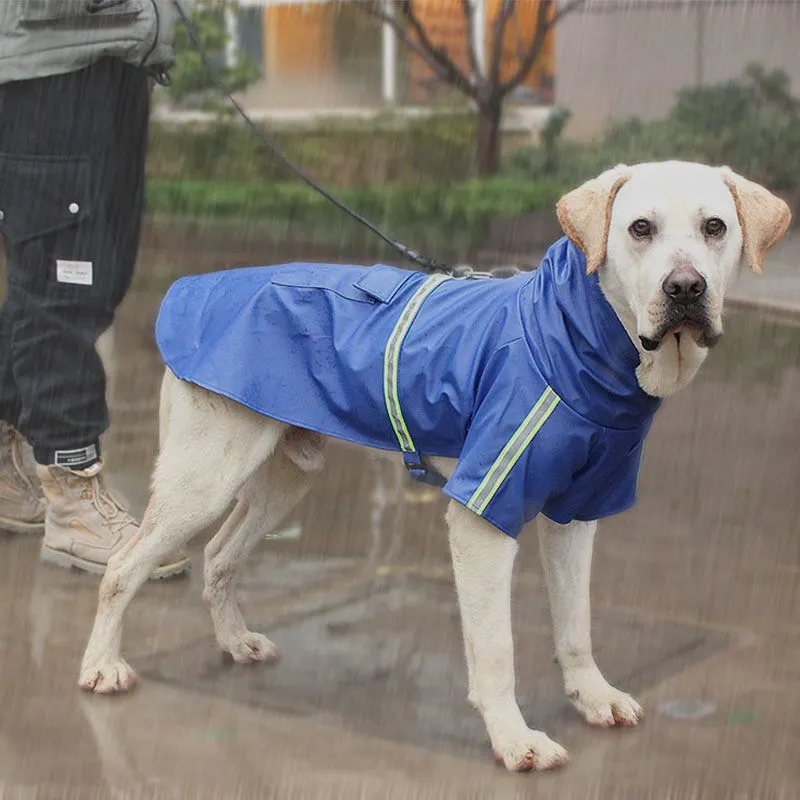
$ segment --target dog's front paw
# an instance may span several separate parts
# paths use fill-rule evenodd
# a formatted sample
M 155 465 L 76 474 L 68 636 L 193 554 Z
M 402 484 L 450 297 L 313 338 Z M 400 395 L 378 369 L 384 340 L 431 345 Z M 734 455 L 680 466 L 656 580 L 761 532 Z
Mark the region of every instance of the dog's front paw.
M 596 669 L 586 670 L 565 677 L 565 688 L 568 698 L 589 725 L 606 728 L 618 726 L 636 726 L 644 716 L 642 708 L 634 698 L 610 685 Z
M 134 688 L 138 681 L 138 677 L 132 667 L 121 658 L 116 660 L 112 659 L 107 659 L 82 667 L 79 679 L 79 686 L 83 689 L 99 694 L 112 694 L 126 692 Z
M 246 631 L 241 635 L 229 637 L 219 643 L 222 650 L 230 654 L 236 663 L 268 662 L 279 659 L 279 650 L 273 642 L 263 635 L 255 632 Z
M 549 738 L 544 732 L 528 729 L 518 736 L 511 737 L 506 741 L 501 741 L 493 745 L 494 756 L 497 763 L 502 764 L 511 772 L 543 771 L 553 769 L 565 765 L 568 760 L 567 751 L 560 745 Z

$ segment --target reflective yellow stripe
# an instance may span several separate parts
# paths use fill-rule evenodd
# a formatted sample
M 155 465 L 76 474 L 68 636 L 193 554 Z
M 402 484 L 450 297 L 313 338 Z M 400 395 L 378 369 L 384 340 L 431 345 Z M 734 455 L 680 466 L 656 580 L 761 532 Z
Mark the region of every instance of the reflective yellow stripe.
M 468 502 L 466 506 L 479 515 L 483 513 L 501 486 L 506 477 L 559 403 L 561 398 L 548 386 L 524 420 L 511 437 Z
M 419 288 L 407 303 L 388 340 L 384 356 L 384 393 L 387 412 L 401 448 L 404 452 L 412 452 L 416 449 L 403 417 L 398 394 L 398 371 L 400 351 L 405 338 L 426 297 L 442 282 L 450 278 L 446 275 L 437 274 L 429 277 Z

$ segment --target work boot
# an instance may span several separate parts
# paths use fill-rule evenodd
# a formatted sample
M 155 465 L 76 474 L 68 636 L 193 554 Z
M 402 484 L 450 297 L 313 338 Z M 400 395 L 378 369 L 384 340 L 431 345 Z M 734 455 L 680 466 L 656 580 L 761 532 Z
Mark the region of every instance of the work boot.
M 104 574 L 110 557 L 139 532 L 139 525 L 128 513 L 125 504 L 113 493 L 104 480 L 101 460 L 84 470 L 75 470 L 63 467 L 37 465 L 36 469 L 48 502 L 45 521 L 45 531 L 41 554 L 42 560 L 67 568 L 72 567 L 100 575 Z M 152 572 L 150 579 L 171 577 L 188 569 L 190 562 L 183 551 L 169 557 Z
M 41 533 L 44 529 L 46 503 L 37 477 L 31 448 L 19 432 L 12 426 L 4 421 L 0 421 L 0 528 L 17 533 Z

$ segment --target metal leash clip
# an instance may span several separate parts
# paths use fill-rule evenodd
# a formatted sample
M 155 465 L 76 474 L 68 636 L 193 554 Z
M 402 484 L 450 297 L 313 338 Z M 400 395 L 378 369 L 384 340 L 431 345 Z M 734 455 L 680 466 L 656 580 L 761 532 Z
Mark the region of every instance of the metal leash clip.
M 463 264 L 452 266 L 450 273 L 454 278 L 471 280 L 478 279 L 491 278 L 492 276 L 489 272 L 477 271 L 469 265 Z
M 521 270 L 515 266 L 507 266 L 495 267 L 488 271 L 482 271 L 476 270 L 469 265 L 461 264 L 454 267 L 450 270 L 450 274 L 455 278 L 470 279 L 501 279 L 511 277 L 520 274 Z

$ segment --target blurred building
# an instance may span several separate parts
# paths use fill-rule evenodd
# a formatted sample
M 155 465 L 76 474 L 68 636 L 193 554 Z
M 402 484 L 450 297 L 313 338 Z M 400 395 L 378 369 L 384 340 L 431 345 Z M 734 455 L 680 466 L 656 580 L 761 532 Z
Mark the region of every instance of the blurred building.
M 586 0 L 582 9 L 567 15 L 547 38 L 535 71 L 514 95 L 515 114 L 527 109 L 526 119 L 542 119 L 553 102 L 572 110 L 571 133 L 589 135 L 601 130 L 608 121 L 634 115 L 651 118 L 665 114 L 677 90 L 685 86 L 715 82 L 738 75 L 750 60 L 788 71 L 797 92 L 800 85 L 800 0 Z M 240 0 L 241 11 L 230 22 L 233 35 L 230 57 L 238 47 L 260 63 L 264 77 L 243 95 L 250 108 L 268 111 L 359 113 L 388 104 L 416 108 L 443 101 L 443 90 L 421 58 L 406 51 L 393 34 L 347 0 Z M 461 0 L 415 0 L 415 10 L 435 43 L 447 47 L 459 65 L 467 67 L 467 33 Z M 519 61 L 522 45 L 534 31 L 539 1 L 562 5 L 570 0 L 517 0 L 517 11 L 507 29 L 503 45 L 503 74 L 508 74 Z M 471 0 L 476 7 L 475 46 L 479 56 L 490 49 L 491 27 L 503 0 Z
M 261 66 L 264 77 L 244 94 L 251 107 L 266 109 L 356 110 L 391 105 L 422 107 L 446 101 L 453 93 L 445 89 L 422 58 L 407 51 L 390 29 L 347 0 L 240 0 L 240 10 L 233 24 L 235 46 L 253 57 Z M 447 49 L 458 65 L 468 72 L 467 27 L 461 0 L 415 0 L 415 12 L 433 42 Z M 505 30 L 500 78 L 509 77 L 519 64 L 524 45 L 535 31 L 539 0 L 523 0 Z M 555 37 L 547 35 L 536 67 L 514 94 L 518 103 L 539 108 L 552 106 Z M 503 0 L 482 0 L 476 4 L 474 46 L 479 59 L 491 50 L 492 25 Z M 541 0 L 551 7 L 551 0 Z

